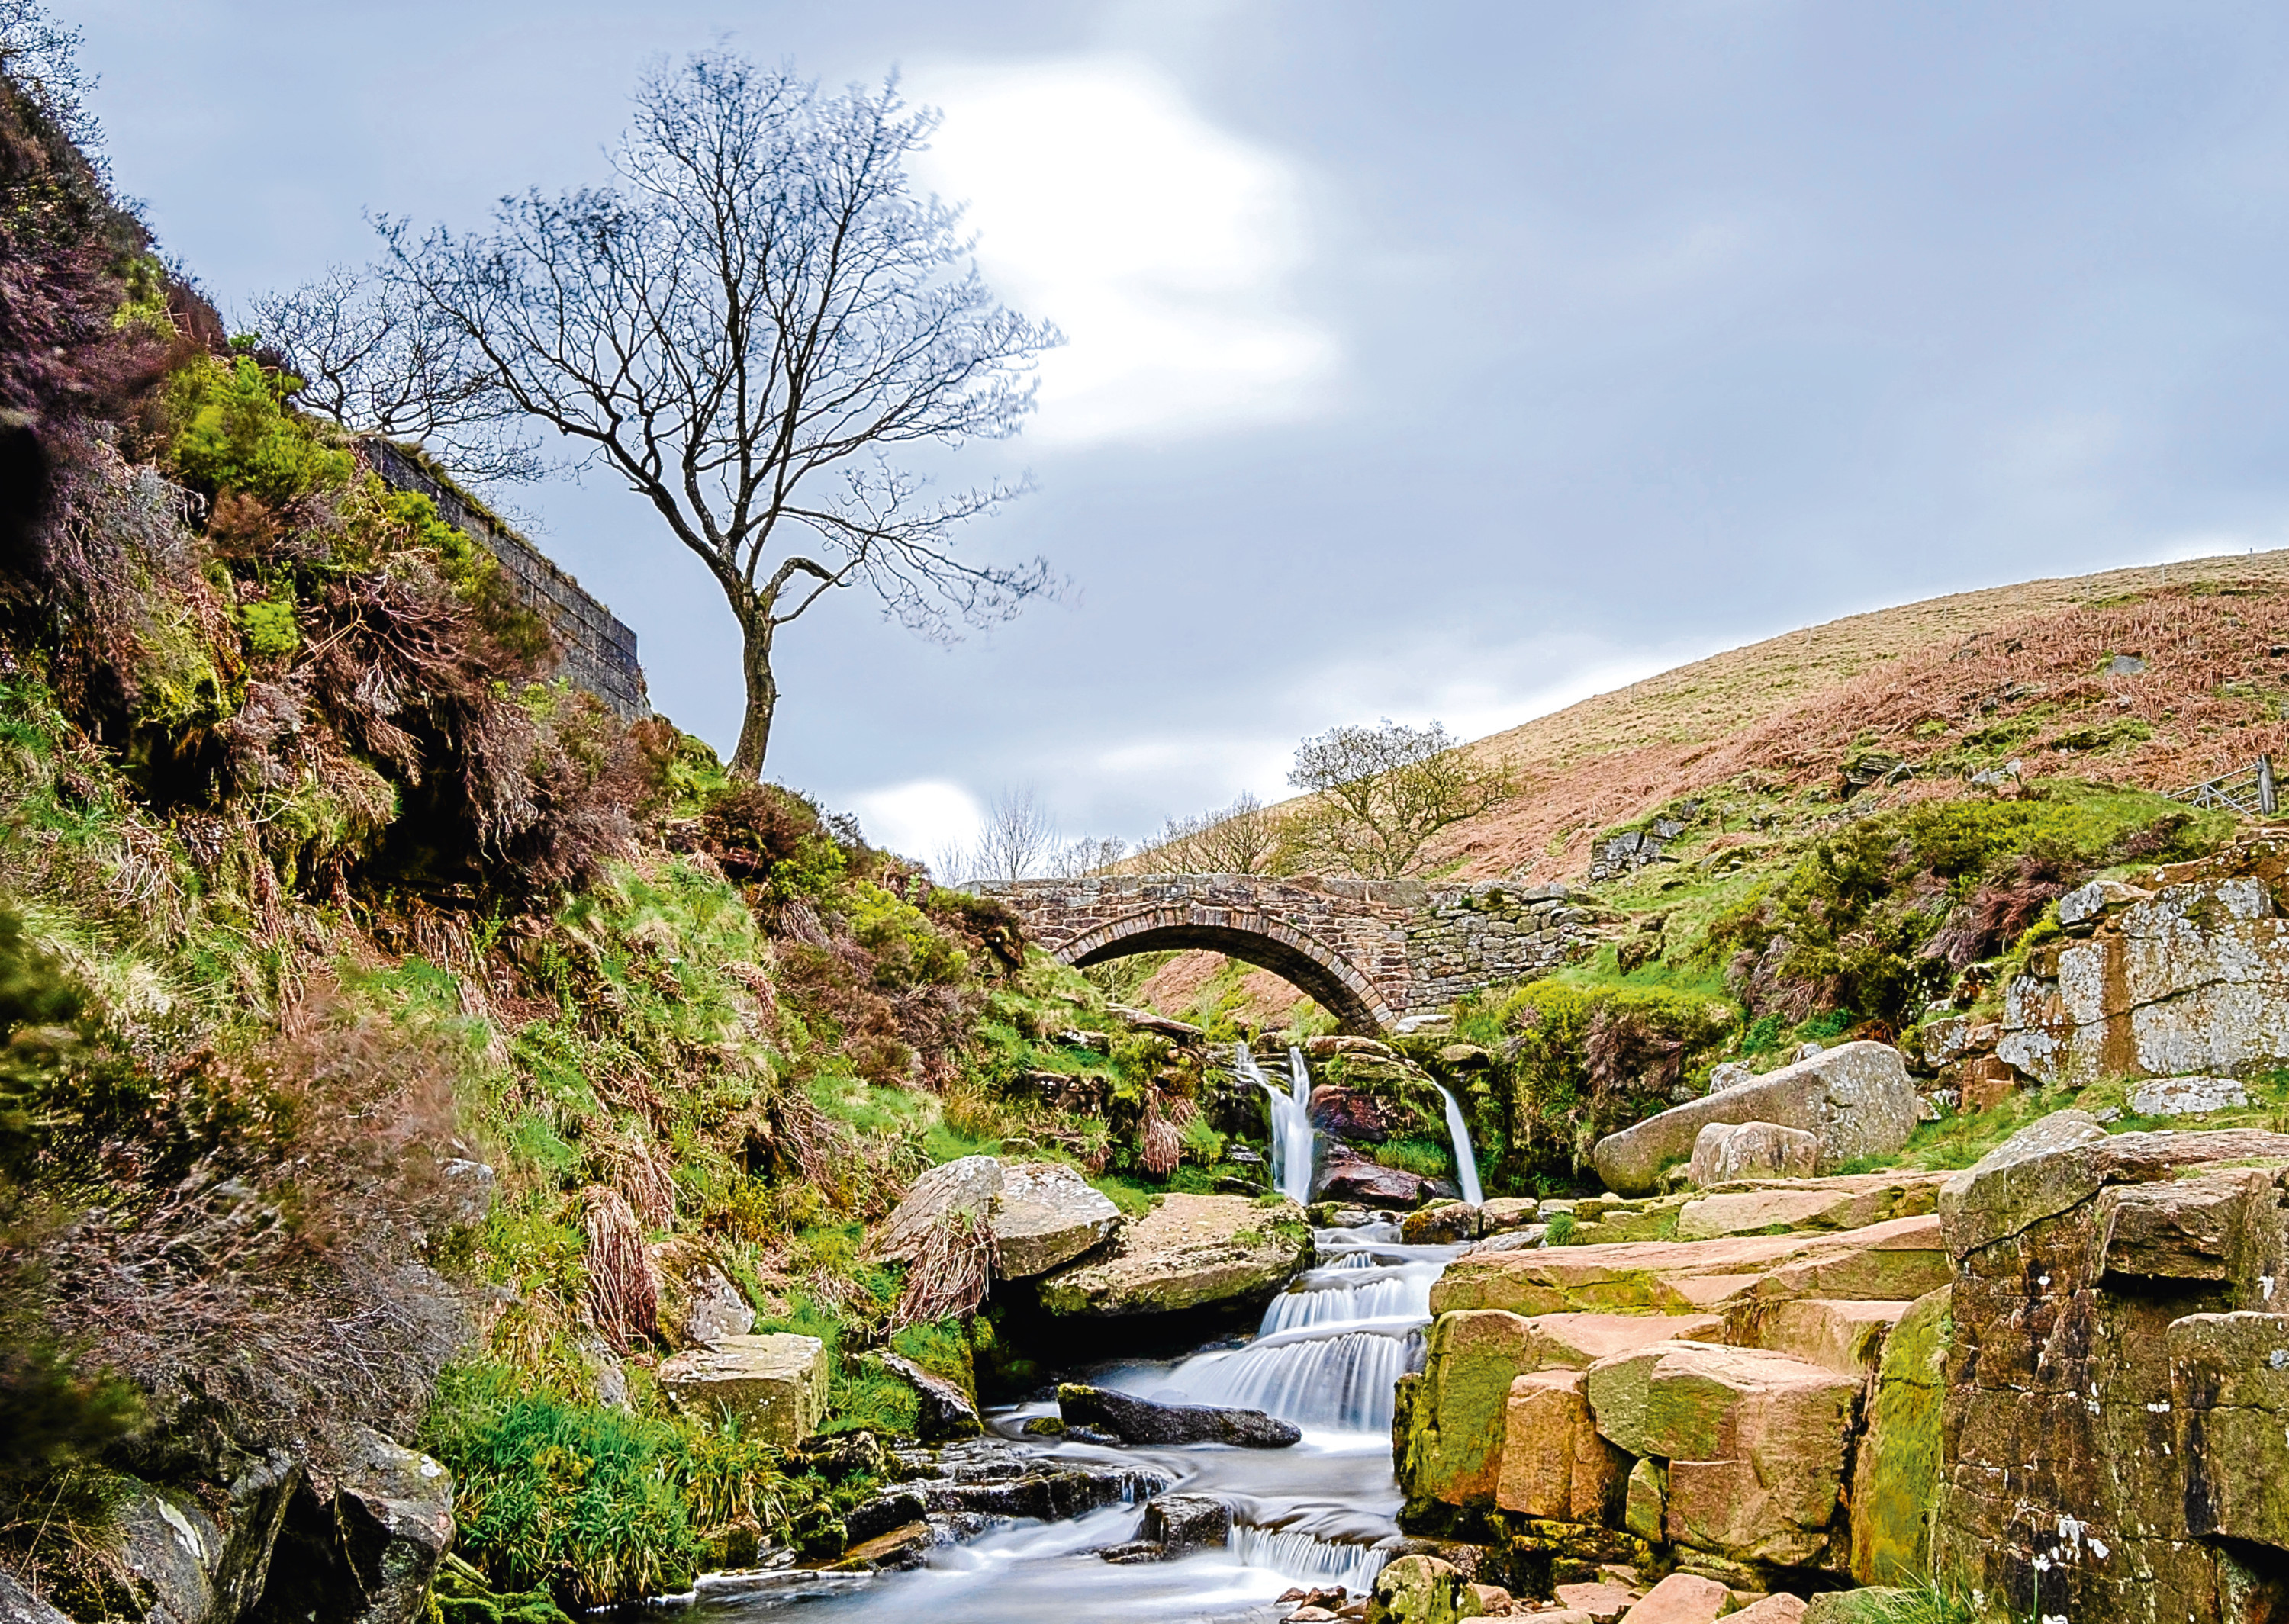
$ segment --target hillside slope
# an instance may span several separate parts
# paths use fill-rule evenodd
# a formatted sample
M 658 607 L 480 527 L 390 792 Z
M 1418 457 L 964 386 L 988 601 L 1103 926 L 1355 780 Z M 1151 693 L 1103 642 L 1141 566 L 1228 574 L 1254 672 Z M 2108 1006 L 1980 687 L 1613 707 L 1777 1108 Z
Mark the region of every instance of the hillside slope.
M 1580 878 L 1596 835 L 1647 817 L 1663 805 L 1739 779 L 1766 791 L 1814 791 L 1856 752 L 1896 754 L 1917 770 L 1906 794 L 1931 793 L 1934 783 L 2021 761 L 2028 776 L 2059 773 L 2146 789 L 2173 790 L 2228 771 L 2285 744 L 2281 704 L 2289 697 L 2289 550 L 2038 581 L 1954 595 L 1840 619 L 1697 661 L 1475 742 L 1471 749 L 1506 760 L 1519 777 L 1519 793 L 1487 814 L 1446 832 L 1434 856 L 1464 877 Z M 2140 673 L 2109 669 L 2121 653 L 2143 661 Z

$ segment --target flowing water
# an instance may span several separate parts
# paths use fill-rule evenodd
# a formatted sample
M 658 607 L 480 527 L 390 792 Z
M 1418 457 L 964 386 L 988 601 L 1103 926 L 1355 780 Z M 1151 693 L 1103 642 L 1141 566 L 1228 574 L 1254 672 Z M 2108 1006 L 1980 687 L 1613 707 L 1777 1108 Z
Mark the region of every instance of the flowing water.
M 1473 1207 L 1483 1204 L 1482 1189 L 1466 1122 L 1456 1097 L 1443 1086 L 1438 1086 L 1444 1105 L 1446 1122 L 1449 1132 L 1463 1199 Z
M 1044 1454 L 1155 1466 L 1176 1479 L 1173 1492 L 1216 1497 L 1234 1509 L 1232 1545 L 1163 1563 L 1113 1565 L 1092 1553 L 1136 1536 L 1141 1513 L 1117 1506 L 1064 1523 L 1021 1521 L 934 1552 L 926 1569 L 864 1578 L 791 1572 L 704 1580 L 694 1613 L 713 1624 L 798 1616 L 844 1624 L 1088 1624 L 1096 1620 L 1257 1621 L 1281 1616 L 1273 1598 L 1296 1583 L 1365 1590 L 1399 1537 L 1389 1437 L 1395 1379 L 1420 1364 L 1432 1285 L 1460 1247 L 1406 1246 L 1394 1222 L 1315 1230 L 1316 1264 L 1269 1304 L 1253 1340 L 1173 1362 L 1131 1362 L 1094 1371 L 1089 1379 L 1152 1400 L 1258 1408 L 1296 1423 L 1304 1438 L 1288 1450 L 1247 1450 L 1222 1446 L 1114 1448 L 1025 1438 Z M 1290 1087 L 1279 1089 L 1241 1048 L 1240 1075 L 1264 1087 L 1272 1101 L 1275 1187 L 1302 1201 L 1309 1198 L 1314 1153 L 1306 1066 L 1292 1050 Z M 1457 1166 L 1473 1199 L 1479 1191 L 1466 1131 L 1448 1096 Z M 1005 1437 L 1020 1437 L 1024 1421 L 1055 1408 L 1040 1402 L 994 1413 L 988 1423 Z

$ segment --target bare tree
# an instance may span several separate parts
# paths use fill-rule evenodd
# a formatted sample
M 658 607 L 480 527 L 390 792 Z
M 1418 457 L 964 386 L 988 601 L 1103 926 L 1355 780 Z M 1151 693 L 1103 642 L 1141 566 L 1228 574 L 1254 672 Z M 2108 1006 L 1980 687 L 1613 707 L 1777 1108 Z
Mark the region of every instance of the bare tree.
M 1058 848 L 1057 834 L 1053 819 L 1030 786 L 1021 790 L 1003 790 L 988 808 L 977 848 L 969 864 L 977 878 L 1015 881 L 1033 876 Z
M 1289 774 L 1289 784 L 1314 797 L 1288 819 L 1288 842 L 1297 856 L 1336 863 L 1365 878 L 1397 878 L 1415 871 L 1430 840 L 1440 831 L 1487 809 L 1511 793 L 1511 779 L 1506 767 L 1476 760 L 1436 720 L 1418 729 L 1384 719 L 1378 727 L 1343 726 L 1302 743 Z
M 743 632 L 746 708 L 730 771 L 758 777 L 779 691 L 772 666 L 776 634 L 835 588 L 864 582 L 902 625 L 935 636 L 1007 618 L 1055 584 L 1041 560 L 1007 569 L 955 558 L 953 531 L 1021 490 L 1001 483 L 926 500 L 921 474 L 895 460 L 899 449 L 1012 434 L 1033 404 L 1033 360 L 1061 336 L 995 302 L 970 263 L 958 211 L 911 191 L 905 163 L 937 125 L 934 111 L 907 109 L 895 85 L 830 96 L 785 71 L 766 71 L 720 48 L 650 72 L 638 90 L 634 124 L 613 155 L 614 184 L 548 198 L 535 191 L 498 204 L 490 233 L 459 236 L 440 227 L 417 241 L 403 222 L 385 226 L 391 274 L 400 287 L 465 337 L 506 400 L 624 476 L 719 582 Z
M 1058 847 L 1048 862 L 1049 875 L 1057 879 L 1077 879 L 1108 870 L 1121 861 L 1127 851 L 1127 842 L 1119 837 L 1084 837 Z
M 503 392 L 463 331 L 388 278 L 336 266 L 321 278 L 289 292 L 264 294 L 253 302 L 254 322 L 261 338 L 278 347 L 303 384 L 294 402 L 355 431 L 424 442 L 459 473 L 481 483 L 532 481 L 545 471 L 536 441 L 502 427 L 509 406 Z
M 1187 816 L 1168 816 L 1160 835 L 1139 850 L 1138 857 L 1158 871 L 1175 873 L 1219 873 L 1252 874 L 1271 872 L 1282 850 L 1283 816 L 1264 806 L 1253 793 L 1242 792 L 1230 806 L 1216 811 Z
M 97 82 L 78 62 L 78 51 L 84 43 L 84 30 L 57 23 L 40 0 L 0 0 L 0 73 L 38 107 L 39 111 L 78 148 L 100 177 L 108 178 L 100 126 L 86 102 Z

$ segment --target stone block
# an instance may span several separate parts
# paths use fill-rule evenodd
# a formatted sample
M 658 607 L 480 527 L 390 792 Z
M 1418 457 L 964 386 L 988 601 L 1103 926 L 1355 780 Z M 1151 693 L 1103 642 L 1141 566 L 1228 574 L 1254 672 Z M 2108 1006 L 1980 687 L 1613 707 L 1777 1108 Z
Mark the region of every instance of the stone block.
M 1607 1624 L 1618 1620 L 1642 1596 L 1637 1588 L 1607 1582 L 1562 1584 L 1554 1588 L 1554 1598 L 1559 1606 Z
M 2188 1529 L 2196 1538 L 2225 1538 L 2289 1553 L 2289 1317 L 2242 1311 L 2186 1316 L 2169 1326 L 2173 1400 L 2178 1411 L 2188 1479 L 2185 1506 Z
M 1910 1302 L 1881 1300 L 1837 1301 L 1808 1297 L 1778 1303 L 1759 1318 L 1755 1346 L 1769 1351 L 1785 1354 L 1845 1375 L 1862 1375 L 1878 1366 L 1886 1338 L 1910 1309 Z
M 707 1419 L 727 1413 L 738 1421 L 746 1437 L 780 1447 L 792 1447 L 817 1432 L 825 1413 L 828 1374 L 825 1344 L 820 1339 L 783 1333 L 728 1338 L 714 1346 L 687 1350 L 663 1364 L 658 1371 L 659 1384 L 679 1405 Z
M 1657 1544 L 1665 1539 L 1666 1505 L 1668 1488 L 1666 1466 L 1661 1461 L 1640 1458 L 1631 1467 L 1624 1489 L 1624 1528 L 1628 1532 L 1649 1544 Z
M 1525 1318 L 1502 1310 L 1468 1310 L 1439 1316 L 1428 1333 L 1424 1365 L 1414 1394 L 1398 1465 L 1401 1485 L 1408 1499 L 1430 1499 L 1457 1506 L 1492 1505 L 1503 1469 L 1503 1441 L 1511 1384 L 1521 1373 L 1532 1368 L 1527 1353 L 1530 1327 Z
M 2129 1095 L 2128 1108 L 2133 1114 L 2149 1117 L 2174 1117 L 2246 1106 L 2249 1099 L 2241 1084 L 2230 1078 L 2189 1076 L 2156 1079 L 2137 1085 Z
M 1668 1575 L 1623 1616 L 1623 1624 L 1712 1624 L 1732 1608 L 1731 1592 L 1726 1585 L 1699 1575 L 1679 1572 Z
M 1517 1376 L 1510 1389 L 1495 1504 L 1502 1509 L 1547 1520 L 1603 1525 L 1619 1503 L 1629 1467 L 1629 1459 L 1598 1434 L 1587 1404 L 1582 1372 L 1555 1368 Z
M 1069 1264 L 1043 1278 L 1038 1289 L 1040 1304 L 1052 1315 L 1098 1318 L 1163 1313 L 1200 1307 L 1253 1304 L 1266 1301 L 1310 1262 L 1313 1242 L 1302 1207 L 1290 1201 L 1266 1207 L 1244 1196 L 1176 1194 L 1162 1197 L 1149 1214 L 1123 1227 L 1111 1250 Z
M 1652 1193 L 1665 1166 L 1689 1158 L 1701 1129 L 1709 1123 L 1767 1122 L 1812 1133 L 1818 1138 L 1822 1166 L 1896 1150 L 1906 1142 L 1916 1124 L 1916 1095 L 1899 1051 L 1883 1044 L 1854 1041 L 1820 1052 L 1738 1087 L 1671 1108 L 1598 1142 L 1591 1155 L 1596 1169 L 1608 1187 L 1625 1195 Z
M 996 1254 L 996 1278 L 1010 1280 L 1038 1277 L 1089 1252 L 1108 1238 L 1121 1223 L 1120 1209 L 1105 1196 L 1088 1184 L 1078 1168 L 1061 1163 L 1036 1162 L 1004 1166 L 991 1218 Z
M 1800 1624 L 1807 1607 L 1807 1602 L 1791 1594 L 1776 1593 L 1761 1597 L 1727 1617 L 1733 1624 Z
M 1540 1206 L 1536 1199 L 1525 1198 L 1494 1198 L 1485 1202 L 1480 1208 L 1481 1234 L 1490 1236 L 1522 1229 L 1536 1221 Z
M 1480 1210 L 1457 1199 L 1434 1202 L 1406 1215 L 1401 1223 L 1402 1238 L 1408 1245 L 1451 1245 L 1478 1238 L 1481 1230 Z
M 1669 1540 L 1743 1561 L 1804 1564 L 1822 1551 L 1838 1497 L 1862 1381 L 1784 1355 L 1697 1343 L 1675 1343 L 1610 1357 L 1587 1372 L 1587 1394 L 1599 1432 L 1630 1454 L 1670 1461 L 1665 1531 Z
M 1659 1342 L 1683 1340 L 1717 1340 L 1724 1322 L 1713 1315 L 1554 1313 L 1528 1319 L 1524 1355 L 1526 1370 L 1560 1368 L 1584 1370 L 1601 1358 Z
M 2006 1059 L 1991 1054 L 1971 1058 L 1949 1068 L 1943 1074 L 1944 1083 L 1957 1090 L 1960 1109 L 1969 1112 L 1993 1109 L 2016 1095 L 2022 1084 L 2021 1073 Z
M 1860 1228 L 1900 1217 L 1918 1216 L 1935 1210 L 1938 1190 L 1947 1174 L 1902 1170 L 1720 1190 L 1687 1201 L 1679 1213 L 1675 1238 L 1684 1240 L 1754 1233 L 1775 1229 L 1833 1230 Z
M 2095 1193 L 2102 1180 L 2094 1158 L 2062 1154 L 2105 1141 L 2105 1128 L 2089 1113 L 2070 1110 L 2048 1114 L 2011 1137 L 1969 1168 L 1950 1177 L 1941 1190 L 1937 1208 L 1948 1247 L 1956 1257 L 2075 1206 Z
M 1814 1134 L 1771 1123 L 1755 1122 L 1737 1124 L 1711 1122 L 1702 1126 L 1695 1141 L 1687 1176 L 1695 1186 L 1703 1188 L 1739 1180 L 1814 1177 L 1817 1170 L 1820 1142 Z
M 1915 1582 L 1932 1570 L 1931 1517 L 1941 1478 L 1950 1286 L 1928 1294 L 1911 1304 L 1886 1338 L 1854 1462 L 1850 1509 L 1848 1566 L 1854 1579 L 1862 1584 Z

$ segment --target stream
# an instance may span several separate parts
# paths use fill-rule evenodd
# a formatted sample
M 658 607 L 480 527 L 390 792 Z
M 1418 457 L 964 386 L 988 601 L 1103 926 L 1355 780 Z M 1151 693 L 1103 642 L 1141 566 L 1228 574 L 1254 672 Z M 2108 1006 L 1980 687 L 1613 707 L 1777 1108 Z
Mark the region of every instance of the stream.
M 1104 1446 L 1025 1437 L 1025 1421 L 1057 1411 L 1052 1401 L 996 1409 L 986 1417 L 990 1431 L 1044 1456 L 1156 1469 L 1175 1481 L 1170 1493 L 1214 1496 L 1234 1510 L 1232 1544 L 1162 1562 L 1111 1564 L 1093 1553 L 1136 1536 L 1140 1509 L 1119 1504 L 1061 1523 L 1018 1519 L 959 1544 L 937 1547 L 923 1569 L 863 1576 L 795 1572 L 706 1579 L 688 1617 L 717 1624 L 795 1616 L 840 1621 L 929 1620 L 930 1624 L 1075 1624 L 1096 1620 L 1259 1621 L 1284 1615 L 1274 1598 L 1296 1585 L 1366 1589 L 1400 1538 L 1390 1437 L 1395 1379 L 1420 1363 L 1432 1285 L 1461 1247 L 1403 1245 L 1395 1221 L 1315 1230 L 1316 1263 L 1269 1303 L 1255 1337 L 1176 1361 L 1118 1363 L 1092 1369 L 1086 1379 L 1155 1401 L 1256 1408 L 1294 1422 L 1304 1435 L 1292 1448 Z M 1291 1087 L 1276 1087 L 1241 1049 L 1241 1076 L 1264 1086 L 1273 1109 L 1273 1185 L 1284 1193 L 1307 1199 L 1312 1170 L 1308 1077 L 1301 1055 L 1290 1053 Z M 1449 1104 L 1458 1165 L 1474 1175 L 1466 1132 Z

